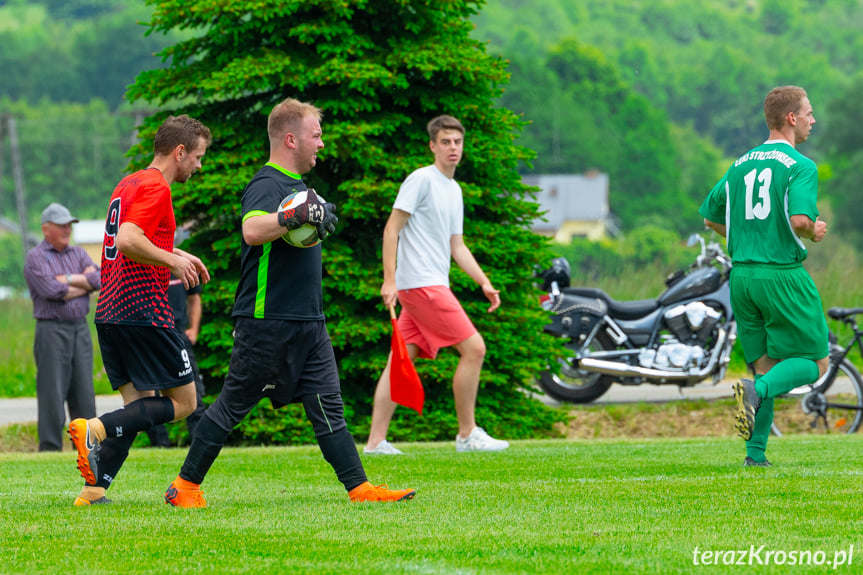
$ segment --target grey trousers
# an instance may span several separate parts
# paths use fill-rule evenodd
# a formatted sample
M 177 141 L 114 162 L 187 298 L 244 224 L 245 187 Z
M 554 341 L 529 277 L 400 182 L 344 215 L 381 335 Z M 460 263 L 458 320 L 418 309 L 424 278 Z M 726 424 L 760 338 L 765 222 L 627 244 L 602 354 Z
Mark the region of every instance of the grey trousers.
M 34 345 L 34 355 L 37 371 L 38 432 L 40 452 L 61 450 L 66 419 L 64 404 L 68 401 L 69 419 L 96 417 L 95 397 L 92 378 L 93 374 L 93 347 L 89 327 L 85 320 L 74 322 L 65 321 L 37 320 Z

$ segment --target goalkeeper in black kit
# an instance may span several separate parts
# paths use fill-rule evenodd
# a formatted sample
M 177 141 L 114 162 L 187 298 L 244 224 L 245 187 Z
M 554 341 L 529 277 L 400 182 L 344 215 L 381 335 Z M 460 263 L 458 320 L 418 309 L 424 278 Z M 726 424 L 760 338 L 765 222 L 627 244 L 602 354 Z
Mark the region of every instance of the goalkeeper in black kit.
M 323 148 L 320 110 L 313 105 L 288 98 L 275 106 L 268 119 L 270 158 L 246 186 L 242 198 L 242 229 L 241 274 L 234 305 L 235 333 L 229 371 L 220 395 L 202 416 L 183 466 L 165 494 L 166 502 L 179 507 L 206 507 L 201 484 L 232 430 L 263 397 L 269 397 L 275 407 L 301 401 L 324 456 L 353 501 L 399 501 L 414 498 L 414 489 L 393 490 L 369 483 L 353 439 L 346 427 L 335 356 L 325 323 L 322 294 L 322 254 L 320 244 L 307 248 L 293 247 L 281 238 L 287 231 L 309 223 L 317 227 L 321 240 L 336 228 L 335 205 L 323 202 L 309 189 L 307 202 L 294 210 L 278 211 L 283 199 L 294 193 L 308 190 L 300 177 L 315 167 L 318 151 Z

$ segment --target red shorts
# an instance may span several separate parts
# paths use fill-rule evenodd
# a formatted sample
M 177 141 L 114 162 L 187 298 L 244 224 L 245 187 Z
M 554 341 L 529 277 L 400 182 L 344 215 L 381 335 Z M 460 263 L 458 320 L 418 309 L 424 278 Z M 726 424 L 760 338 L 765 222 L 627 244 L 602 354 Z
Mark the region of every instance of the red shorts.
M 420 288 L 398 291 L 398 298 L 402 308 L 398 321 L 399 330 L 406 344 L 416 344 L 420 350 L 420 357 L 434 359 L 440 348 L 447 347 L 463 342 L 475 334 L 477 330 L 450 289 L 444 286 L 431 286 Z

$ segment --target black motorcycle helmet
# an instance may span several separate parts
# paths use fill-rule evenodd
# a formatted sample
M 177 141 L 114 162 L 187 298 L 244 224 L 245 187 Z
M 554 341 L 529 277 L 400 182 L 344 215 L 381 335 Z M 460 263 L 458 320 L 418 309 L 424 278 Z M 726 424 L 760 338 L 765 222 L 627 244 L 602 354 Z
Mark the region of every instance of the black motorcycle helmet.
M 567 259 L 559 257 L 552 260 L 550 268 L 540 272 L 539 277 L 543 280 L 542 289 L 546 291 L 550 290 L 552 282 L 557 282 L 559 288 L 562 289 L 570 286 L 571 268 Z

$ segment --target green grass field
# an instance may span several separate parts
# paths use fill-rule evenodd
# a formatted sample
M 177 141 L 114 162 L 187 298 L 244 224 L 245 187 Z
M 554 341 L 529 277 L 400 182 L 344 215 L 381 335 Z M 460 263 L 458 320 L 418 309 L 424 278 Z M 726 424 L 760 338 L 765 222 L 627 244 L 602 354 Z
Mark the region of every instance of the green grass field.
M 518 441 L 506 453 L 456 454 L 450 444 L 405 444 L 406 457 L 363 459 L 371 481 L 419 490 L 415 500 L 393 504 L 352 504 L 315 447 L 225 449 L 203 486 L 210 506 L 202 510 L 175 509 L 163 503 L 161 494 L 176 474 L 186 450 L 134 450 L 110 492 L 114 505 L 84 508 L 70 506 L 81 484 L 72 454 L 0 454 L 0 552 L 2 573 L 363 573 L 479 574 L 552 573 L 859 573 L 863 562 L 863 502 L 859 458 L 863 436 L 799 436 L 772 440 L 770 455 L 776 466 L 768 469 L 742 469 L 742 441 L 728 438 L 669 440 Z M 752 559 L 740 554 L 755 548 L 754 566 L 729 566 L 726 562 Z
M 70 506 L 82 484 L 71 452 L 56 454 L 0 452 L 0 573 L 43 574 L 70 573 L 127 574 L 150 573 L 481 574 L 850 573 L 863 573 L 863 476 L 858 455 L 863 449 L 863 435 L 791 435 L 770 440 L 769 457 L 776 465 L 768 469 L 742 469 L 743 441 L 709 431 L 710 436 L 685 439 L 614 439 L 515 441 L 509 451 L 493 454 L 455 454 L 451 444 L 424 443 L 403 446 L 409 455 L 395 458 L 363 458 L 371 481 L 419 490 L 415 500 L 397 504 L 352 504 L 315 446 L 225 449 L 203 486 L 211 507 L 203 510 L 174 509 L 163 503 L 162 494 L 179 469 L 187 449 L 155 450 L 135 448 L 109 495 L 116 503 L 87 509 Z M 35 396 L 35 369 L 32 358 L 33 323 L 29 301 L 0 303 L 0 397 Z M 826 305 L 857 305 L 863 295 L 856 259 L 841 250 L 823 250 L 844 256 L 817 263 L 814 274 Z M 662 287 L 653 285 L 645 295 L 632 291 L 657 273 L 650 269 L 603 287 L 620 299 L 653 297 Z M 631 427 L 619 431 L 631 437 L 642 412 L 659 409 L 651 406 L 590 408 Z M 0 428 L 0 445 L 23 449 L 33 443 L 34 425 Z M 95 384 L 98 394 L 109 389 L 97 354 Z M 739 357 L 730 371 L 741 371 Z

